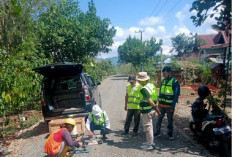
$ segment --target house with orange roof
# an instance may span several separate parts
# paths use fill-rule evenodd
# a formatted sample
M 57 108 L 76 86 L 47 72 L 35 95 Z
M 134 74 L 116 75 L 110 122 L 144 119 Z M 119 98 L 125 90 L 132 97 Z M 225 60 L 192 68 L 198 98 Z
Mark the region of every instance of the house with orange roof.
M 221 31 L 217 34 L 213 34 L 197 35 L 197 37 L 204 40 L 206 42 L 198 48 L 200 49 L 198 56 L 199 60 L 203 58 L 205 59 L 208 58 L 217 58 L 218 60 L 218 62 L 215 59 L 215 62 L 225 64 L 226 56 L 229 50 L 229 34 L 231 34 L 231 31 L 227 32 L 223 31 Z M 221 58 L 221 62 L 220 60 Z M 213 59 L 212 61 L 214 61 Z

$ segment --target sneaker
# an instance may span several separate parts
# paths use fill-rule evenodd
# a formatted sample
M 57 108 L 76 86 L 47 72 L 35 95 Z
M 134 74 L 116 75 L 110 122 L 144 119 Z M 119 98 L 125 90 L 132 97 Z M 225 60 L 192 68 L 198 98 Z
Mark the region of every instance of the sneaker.
M 154 139 L 158 138 L 158 137 L 162 135 L 159 133 L 155 133 L 154 135 Z
M 141 146 L 146 145 L 148 144 L 145 142 L 141 144 L 143 145 Z M 154 148 L 155 144 L 155 143 L 153 143 L 152 145 Z
M 169 140 L 174 140 L 174 136 L 172 134 L 170 137 L 169 135 Z
M 139 147 L 145 150 L 153 150 L 154 149 L 153 146 L 150 146 L 146 144 L 147 145 L 143 145 Z

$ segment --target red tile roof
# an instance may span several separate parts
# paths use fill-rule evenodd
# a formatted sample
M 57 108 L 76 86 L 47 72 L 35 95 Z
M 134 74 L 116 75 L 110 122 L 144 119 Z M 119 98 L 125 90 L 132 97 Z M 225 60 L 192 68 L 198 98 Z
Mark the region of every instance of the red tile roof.
M 200 46 L 200 49 L 210 49 L 211 47 L 212 46 L 218 43 L 215 41 L 215 37 L 219 34 L 209 34 L 207 35 L 198 35 L 197 34 L 198 38 L 204 39 L 206 43 L 204 45 Z
M 198 35 L 198 38 L 204 39 L 206 43 L 205 45 L 200 46 L 200 49 L 208 49 L 215 48 L 224 47 L 228 47 L 229 40 L 229 33 L 232 33 L 231 32 L 230 30 L 228 34 L 224 31 L 222 31 L 217 34 L 212 34 L 202 35 Z

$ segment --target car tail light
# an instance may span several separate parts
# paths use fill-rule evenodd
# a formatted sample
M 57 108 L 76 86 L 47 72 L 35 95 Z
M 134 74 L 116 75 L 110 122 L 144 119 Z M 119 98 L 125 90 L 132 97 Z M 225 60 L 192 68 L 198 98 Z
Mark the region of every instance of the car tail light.
M 90 101 L 91 100 L 89 96 L 87 96 L 85 97 L 86 101 Z
M 86 101 L 90 101 L 91 99 L 90 94 L 88 88 L 88 86 L 86 85 L 84 86 L 85 94 L 85 99 Z
M 216 125 L 219 126 L 223 125 L 223 123 L 222 119 L 218 119 L 216 122 Z
M 41 101 L 41 106 L 45 106 L 45 102 L 43 101 Z

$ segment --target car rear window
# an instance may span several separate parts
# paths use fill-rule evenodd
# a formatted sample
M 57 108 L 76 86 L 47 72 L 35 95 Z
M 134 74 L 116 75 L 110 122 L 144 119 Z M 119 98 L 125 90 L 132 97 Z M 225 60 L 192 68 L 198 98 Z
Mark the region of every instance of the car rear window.
M 62 79 L 56 80 L 55 87 L 53 87 L 57 90 L 66 90 L 75 89 L 82 88 L 81 80 L 77 78 L 70 78 L 68 79 Z

